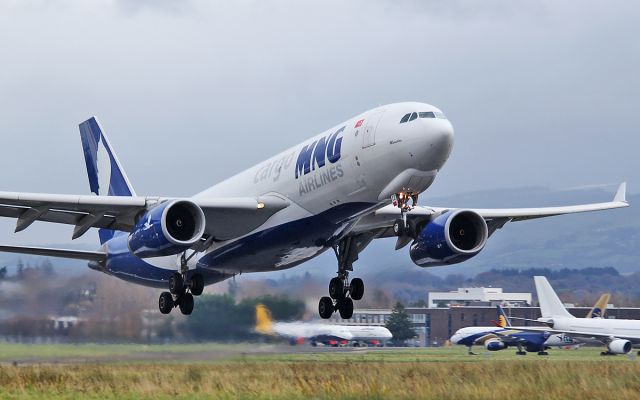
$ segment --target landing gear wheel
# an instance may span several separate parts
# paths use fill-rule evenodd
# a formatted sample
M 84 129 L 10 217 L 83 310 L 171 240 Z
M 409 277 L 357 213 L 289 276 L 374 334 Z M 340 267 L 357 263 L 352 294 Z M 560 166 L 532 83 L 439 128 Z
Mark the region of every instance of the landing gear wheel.
M 340 299 L 344 298 L 344 285 L 343 280 L 337 277 L 335 277 L 330 280 L 329 289 L 329 294 L 332 299 L 340 300 Z
M 184 291 L 184 281 L 181 274 L 177 272 L 176 272 L 171 275 L 171 276 L 169 280 L 169 289 L 171 294 L 177 295 L 181 295 Z
M 347 297 L 339 301 L 338 307 L 339 313 L 342 319 L 349 319 L 353 316 L 353 312 L 354 308 L 352 299 Z
M 190 291 L 194 296 L 198 296 L 202 294 L 204 287 L 204 280 L 201 274 L 194 274 L 191 278 L 190 289 Z
M 527 354 L 525 351 L 518 351 L 517 350 L 516 355 L 521 355 L 523 356 Z
M 547 356 L 548 354 L 549 353 L 545 351 L 541 351 L 537 353 L 540 356 Z
M 159 298 L 159 309 L 162 314 L 169 314 L 174 307 L 174 302 L 171 293 L 167 292 L 162 292 Z
M 350 286 L 350 290 L 351 298 L 354 300 L 361 300 L 364 294 L 364 284 L 362 279 L 358 278 L 355 278 L 351 280 Z
M 404 220 L 402 219 L 398 219 L 394 222 L 393 227 L 393 231 L 396 236 L 401 236 L 405 235 L 407 229 L 406 228 L 406 224 Z
M 186 293 L 180 298 L 179 302 L 179 306 L 181 313 L 185 315 L 189 315 L 192 313 L 194 306 L 194 299 L 192 294 L 190 293 Z
M 329 297 L 325 296 L 320 299 L 319 304 L 319 309 L 318 307 L 319 313 L 321 318 L 325 319 L 329 319 L 332 315 L 334 311 L 334 307 L 332 299 Z

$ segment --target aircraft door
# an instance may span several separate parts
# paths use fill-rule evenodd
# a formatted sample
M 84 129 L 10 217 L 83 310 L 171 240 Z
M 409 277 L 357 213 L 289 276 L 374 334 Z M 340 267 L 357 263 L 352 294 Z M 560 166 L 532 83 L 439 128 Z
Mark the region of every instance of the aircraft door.
M 363 139 L 362 148 L 366 148 L 375 145 L 375 134 L 377 127 L 384 112 L 384 110 L 380 110 L 372 114 L 365 119 L 365 126 L 363 135 Z

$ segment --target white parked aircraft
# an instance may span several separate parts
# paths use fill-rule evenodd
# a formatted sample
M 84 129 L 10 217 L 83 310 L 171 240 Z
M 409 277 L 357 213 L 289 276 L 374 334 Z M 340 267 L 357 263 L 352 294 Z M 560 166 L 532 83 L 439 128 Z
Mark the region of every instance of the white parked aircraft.
M 612 202 L 576 206 L 515 209 L 457 209 L 446 207 L 417 207 L 418 195 L 429 187 L 448 158 L 453 146 L 453 127 L 438 108 L 425 103 L 397 103 L 372 109 L 339 124 L 192 197 L 176 198 L 137 195 L 106 136 L 94 117 L 79 125 L 91 192 L 91 196 L 0 192 L 0 216 L 17 218 L 16 231 L 24 230 L 37 220 L 74 225 L 72 240 L 98 227 L 101 246 L 98 252 L 16 246 L 0 246 L 1 251 L 89 260 L 89 267 L 135 283 L 165 289 L 158 300 L 161 313 L 168 313 L 176 306 L 186 315 L 193 311 L 193 296 L 201 294 L 205 285 L 216 283 L 240 273 L 271 271 L 294 267 L 331 248 L 336 253 L 339 271 L 329 284 L 329 295 L 320 299 L 319 314 L 328 319 L 337 310 L 345 320 L 353 314 L 353 301 L 363 298 L 364 286 L 362 279 L 348 277 L 359 254 L 375 238 L 398 236 L 396 250 L 411 243 L 409 254 L 414 263 L 423 267 L 460 263 L 476 255 L 485 247 L 488 237 L 508 222 L 565 214 L 626 207 L 625 184 L 621 185 Z M 206 171 L 194 172 L 206 180 Z
M 312 344 L 319 343 L 330 343 L 344 341 L 350 342 L 356 345 L 363 343 L 371 344 L 375 345 L 379 344 L 383 345 L 392 338 L 392 334 L 386 327 L 380 326 L 350 325 L 343 325 L 323 323 L 303 322 L 274 322 L 268 309 L 264 305 L 260 304 L 256 306 L 256 332 L 267 335 L 277 335 L 287 338 L 295 343 L 301 340 L 309 340 Z
M 614 354 L 625 354 L 630 352 L 633 347 L 640 347 L 640 320 L 611 319 L 603 318 L 577 318 L 568 312 L 547 280 L 545 276 L 536 276 L 534 278 L 542 316 L 537 321 L 547 324 L 549 328 L 524 327 L 519 329 L 529 331 L 544 330 L 550 333 L 568 335 L 582 342 L 589 343 L 600 343 L 607 346 L 607 351 L 602 353 L 603 355 Z
M 498 322 L 493 321 L 497 326 L 473 326 L 461 328 L 455 332 L 449 340 L 454 344 L 467 346 L 469 355 L 474 355 L 472 349 L 473 345 L 483 345 L 486 350 L 493 351 L 505 350 L 509 347 L 518 347 L 517 355 L 526 355 L 526 352 L 536 352 L 540 355 L 547 355 L 546 348 L 561 347 L 572 345 L 579 345 L 583 342 L 566 334 L 552 334 L 544 329 L 532 331 L 522 330 L 517 326 L 511 326 L 510 318 L 498 304 Z M 601 318 L 605 311 L 611 294 L 603 294 L 587 314 L 585 318 Z

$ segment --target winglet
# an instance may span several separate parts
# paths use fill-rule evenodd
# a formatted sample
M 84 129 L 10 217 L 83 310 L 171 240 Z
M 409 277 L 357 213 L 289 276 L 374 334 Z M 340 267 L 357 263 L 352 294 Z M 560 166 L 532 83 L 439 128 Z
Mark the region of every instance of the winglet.
M 613 201 L 616 202 L 625 202 L 626 204 L 626 182 L 622 182 L 618 188 Z

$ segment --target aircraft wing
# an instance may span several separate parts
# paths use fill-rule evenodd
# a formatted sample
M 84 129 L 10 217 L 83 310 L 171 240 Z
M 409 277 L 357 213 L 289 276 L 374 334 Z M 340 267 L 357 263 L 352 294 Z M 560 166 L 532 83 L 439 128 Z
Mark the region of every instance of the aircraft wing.
M 524 208 L 490 209 L 467 209 L 477 213 L 485 219 L 491 234 L 508 222 L 514 222 L 560 215 L 597 211 L 628 207 L 626 199 L 626 183 L 622 183 L 618 188 L 613 200 L 608 202 L 556 207 Z M 394 236 L 391 228 L 395 220 L 400 217 L 400 210 L 390 204 L 361 219 L 355 228 L 355 233 L 376 232 L 376 237 L 387 237 Z M 457 210 L 454 208 L 417 206 L 407 213 L 407 218 L 420 222 L 430 219 L 446 212 Z
M 494 331 L 495 335 L 499 337 L 502 342 L 509 345 L 514 345 L 523 344 L 527 343 L 527 340 L 514 336 L 512 336 L 513 334 L 522 333 L 523 331 L 519 329 L 511 329 L 503 331 Z
M 582 331 L 564 330 L 550 328 L 534 327 L 520 327 L 513 327 L 518 330 L 530 332 L 548 332 L 551 334 L 564 334 L 576 338 L 588 338 L 599 340 L 606 344 L 615 339 L 625 339 L 635 343 L 640 343 L 640 336 L 636 335 L 623 335 L 601 332 Z
M 40 221 L 74 225 L 73 239 L 81 236 L 91 228 L 105 228 L 129 232 L 134 228 L 137 216 L 161 202 L 175 199 L 169 198 L 130 196 L 88 196 L 30 193 L 0 192 L 0 217 L 17 218 L 16 232 L 26 229 L 35 221 Z M 288 206 L 289 202 L 275 195 L 267 195 L 254 198 L 237 198 L 187 199 L 201 206 L 206 218 L 205 233 L 219 240 L 227 240 L 247 233 L 264 223 L 271 215 Z
M 93 261 L 100 263 L 106 261 L 107 253 L 94 251 L 73 250 L 39 247 L 17 246 L 0 245 L 0 252 L 7 252 L 34 255 L 40 255 L 54 257 L 58 257 L 70 259 L 75 259 Z

